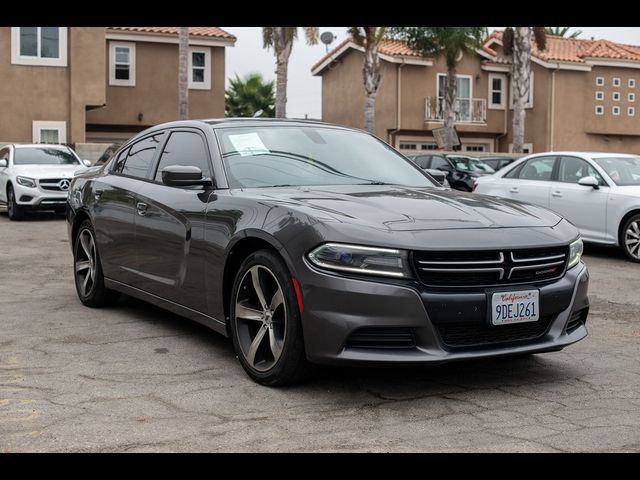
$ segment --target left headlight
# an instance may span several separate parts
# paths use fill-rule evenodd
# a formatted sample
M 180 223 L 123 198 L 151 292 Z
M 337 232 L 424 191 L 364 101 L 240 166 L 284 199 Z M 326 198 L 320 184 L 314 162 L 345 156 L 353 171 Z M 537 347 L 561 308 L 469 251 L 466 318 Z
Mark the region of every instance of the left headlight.
M 581 258 L 583 251 L 583 242 L 580 238 L 570 244 L 569 259 L 567 270 L 577 265 Z
M 327 243 L 316 248 L 307 254 L 307 258 L 311 263 L 319 268 L 336 271 L 400 278 L 408 278 L 412 277 L 408 262 L 408 251 L 401 250 L 332 243 Z
M 36 186 L 36 180 L 28 177 L 17 176 L 16 179 L 17 183 L 21 185 L 26 187 L 35 188 Z

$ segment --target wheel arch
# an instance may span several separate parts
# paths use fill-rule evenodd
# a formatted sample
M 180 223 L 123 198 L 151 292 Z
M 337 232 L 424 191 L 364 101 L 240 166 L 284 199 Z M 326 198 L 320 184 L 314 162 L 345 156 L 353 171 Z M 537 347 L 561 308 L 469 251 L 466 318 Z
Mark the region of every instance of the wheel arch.
M 623 228 L 626 223 L 629 219 L 635 215 L 640 215 L 640 207 L 634 207 L 623 215 L 621 219 L 618 224 L 618 228 L 617 237 L 618 246 L 623 247 L 624 240 L 623 237 Z
M 74 216 L 72 225 L 71 230 L 71 235 L 70 242 L 71 240 L 72 252 L 75 248 L 75 243 L 79 227 L 86 220 L 92 221 L 91 217 L 87 211 L 83 209 L 79 209 L 81 210 L 76 211 Z

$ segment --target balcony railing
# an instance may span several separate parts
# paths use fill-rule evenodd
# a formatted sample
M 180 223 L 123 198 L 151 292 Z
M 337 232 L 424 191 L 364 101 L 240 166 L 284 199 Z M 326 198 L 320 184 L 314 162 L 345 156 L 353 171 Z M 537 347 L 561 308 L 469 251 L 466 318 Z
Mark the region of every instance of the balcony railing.
M 455 122 L 470 123 L 486 123 L 486 99 L 457 99 L 454 103 L 454 110 L 456 113 Z M 444 99 L 440 97 L 439 98 L 431 97 L 425 97 L 425 121 L 444 121 Z

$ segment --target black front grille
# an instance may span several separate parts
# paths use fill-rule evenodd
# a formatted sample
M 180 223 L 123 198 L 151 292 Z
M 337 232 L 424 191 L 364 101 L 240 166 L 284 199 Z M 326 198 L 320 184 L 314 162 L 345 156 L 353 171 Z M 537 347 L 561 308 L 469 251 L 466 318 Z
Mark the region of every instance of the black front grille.
M 476 251 L 443 251 L 435 252 L 421 251 L 413 252 L 413 262 L 415 270 L 420 281 L 427 286 L 440 287 L 481 287 L 546 281 L 561 277 L 564 273 L 567 259 L 568 247 L 555 247 L 553 248 Z
M 59 182 L 64 179 L 59 178 L 56 178 L 52 179 L 43 179 L 39 180 L 40 187 L 44 190 L 55 191 L 62 191 L 62 190 L 58 185 Z
M 495 326 L 481 323 L 455 323 L 448 325 L 435 325 L 443 343 L 449 348 L 486 348 L 505 343 L 520 343 L 538 339 L 546 333 L 553 319 L 553 315 L 547 315 L 534 322 L 500 325 Z
M 582 325 L 586 323 L 589 308 L 587 307 L 580 310 L 576 311 L 571 314 L 567 323 L 566 330 L 565 328 L 567 334 L 570 334 Z
M 365 328 L 360 328 L 350 335 L 346 345 L 347 348 L 385 349 L 402 349 L 415 347 L 415 342 L 413 332 L 408 328 L 384 327 L 369 327 Z

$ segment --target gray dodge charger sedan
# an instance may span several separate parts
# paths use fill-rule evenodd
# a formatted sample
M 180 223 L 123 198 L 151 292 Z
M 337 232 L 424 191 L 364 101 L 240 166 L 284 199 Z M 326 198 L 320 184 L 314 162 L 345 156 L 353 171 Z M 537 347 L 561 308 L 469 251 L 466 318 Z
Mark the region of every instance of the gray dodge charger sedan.
M 446 189 L 385 143 L 364 132 L 317 122 L 255 119 L 224 119 L 167 123 L 149 129 L 124 144 L 106 164 L 83 171 L 71 183 L 67 213 L 77 293 L 82 303 L 93 308 L 111 303 L 123 292 L 202 323 L 232 339 L 239 360 L 251 379 L 266 385 L 282 385 L 299 379 L 309 363 L 364 365 L 416 365 L 559 350 L 586 337 L 588 271 L 581 261 L 582 244 L 576 227 L 551 211 L 528 204 Z

